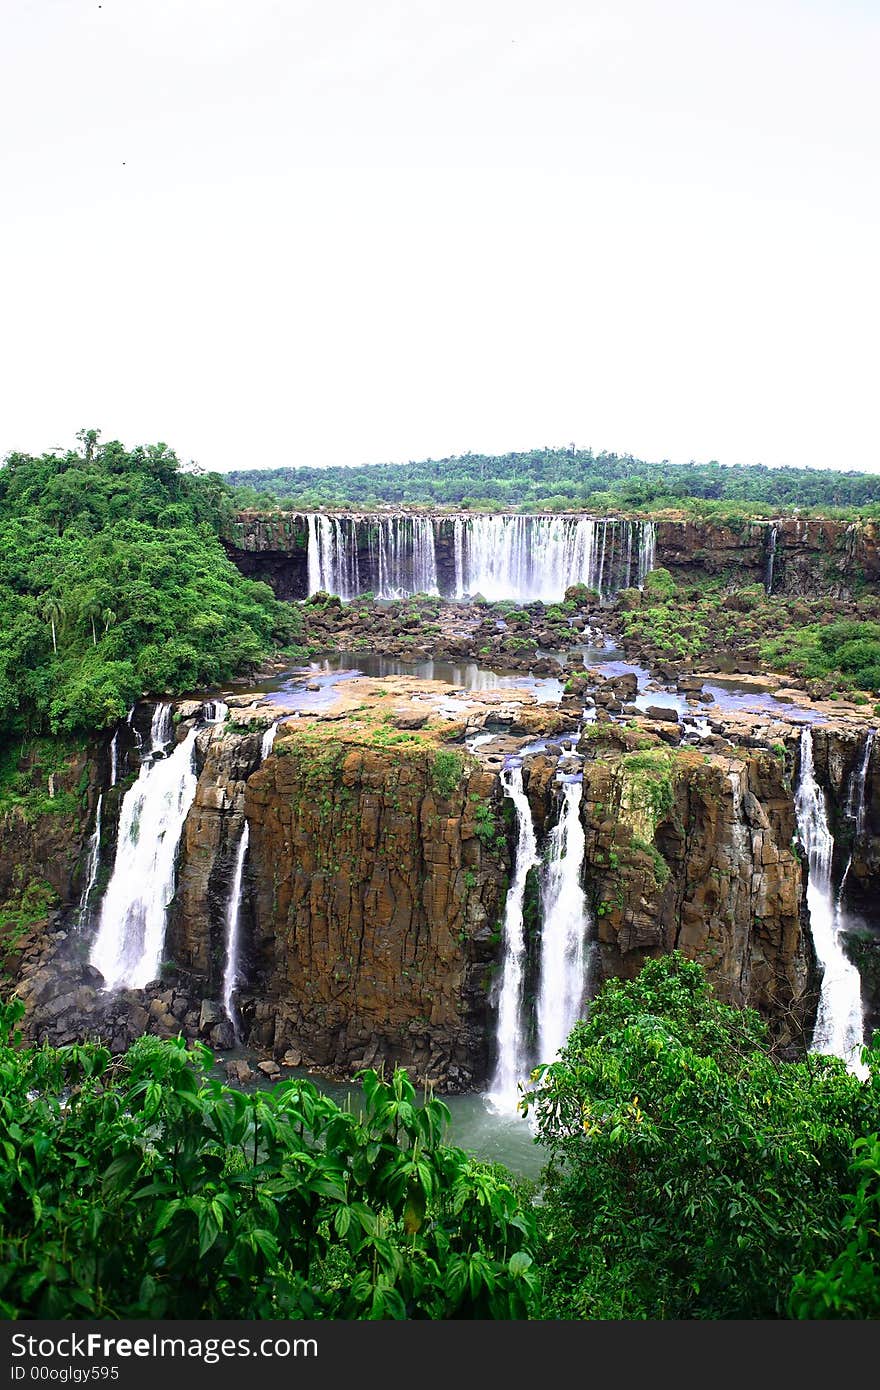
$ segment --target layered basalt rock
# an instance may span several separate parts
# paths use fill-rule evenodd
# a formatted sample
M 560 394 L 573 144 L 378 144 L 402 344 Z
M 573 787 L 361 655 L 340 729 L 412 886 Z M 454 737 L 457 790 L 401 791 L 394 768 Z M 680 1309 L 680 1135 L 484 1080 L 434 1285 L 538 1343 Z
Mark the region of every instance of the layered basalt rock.
M 657 519 L 655 562 L 685 582 L 716 576 L 733 576 L 739 582 L 767 584 L 771 578 L 771 553 L 772 549 L 772 592 L 810 597 L 822 593 L 846 599 L 864 583 L 876 583 L 880 577 L 880 526 L 872 521 L 846 523 L 827 519 L 786 517 L 776 521 L 742 521 L 735 525 L 716 521 Z
M 720 998 L 735 1005 L 755 1007 L 769 1020 L 779 1047 L 796 1051 L 808 1044 L 818 1001 L 818 975 L 805 912 L 803 867 L 792 846 L 796 832 L 791 784 L 784 759 L 763 749 L 710 755 L 658 745 L 640 749 L 638 736 L 614 730 L 581 743 L 586 756 L 582 810 L 587 839 L 585 879 L 596 923 L 598 981 L 612 977 L 634 978 L 646 958 L 677 949 L 702 963 Z
M 312 744 L 284 739 L 247 785 L 246 803 L 250 829 L 256 1039 L 279 1055 L 292 1048 L 314 1064 L 342 1073 L 380 1060 L 402 1065 L 451 1089 L 472 1087 L 485 1077 L 487 1066 L 487 998 L 497 946 L 507 854 L 503 839 L 492 827 L 492 809 L 501 803 L 495 775 L 471 767 L 452 783 L 438 777 L 437 750 L 425 746 L 404 751 L 356 744 Z
M 735 577 L 738 583 L 767 583 L 772 568 L 772 592 L 791 595 L 850 597 L 862 584 L 880 582 L 880 524 L 874 521 L 844 522 L 830 519 L 786 517 L 775 520 L 718 521 L 710 519 L 658 517 L 655 522 L 655 564 L 666 568 L 683 580 L 728 575 Z M 231 522 L 224 543 L 231 559 L 247 575 L 269 581 L 280 598 L 305 598 L 308 592 L 308 523 L 303 514 L 242 512 Z M 437 527 L 437 565 L 446 573 L 452 565 L 452 519 Z

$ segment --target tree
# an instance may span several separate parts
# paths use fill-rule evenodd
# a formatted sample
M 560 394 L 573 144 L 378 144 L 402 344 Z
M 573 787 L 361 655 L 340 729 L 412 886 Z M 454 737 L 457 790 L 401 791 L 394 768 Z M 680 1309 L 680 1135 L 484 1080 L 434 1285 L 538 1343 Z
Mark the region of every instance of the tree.
M 871 1084 L 862 1084 L 835 1058 L 811 1057 L 800 1063 L 776 1063 L 768 1053 L 766 1031 L 756 1014 L 724 1005 L 714 998 L 701 967 L 677 954 L 648 962 L 634 982 L 608 981 L 592 1004 L 589 1019 L 575 1027 L 559 1061 L 539 1069 L 523 1107 L 536 1116 L 539 1137 L 551 1150 L 542 1213 L 543 1256 L 553 1316 L 600 1318 L 761 1318 L 785 1316 L 795 1275 L 837 1255 L 842 1244 L 841 1225 L 852 1188 L 849 1150 L 857 1137 L 877 1130 L 880 1058 L 873 1057 Z

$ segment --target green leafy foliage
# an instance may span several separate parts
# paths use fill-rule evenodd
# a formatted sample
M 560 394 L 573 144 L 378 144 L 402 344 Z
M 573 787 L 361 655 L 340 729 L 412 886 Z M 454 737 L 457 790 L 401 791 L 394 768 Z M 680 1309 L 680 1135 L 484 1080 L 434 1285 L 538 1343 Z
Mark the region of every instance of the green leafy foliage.
M 877 1319 L 880 1315 L 880 1136 L 874 1134 L 856 1140 L 853 1146 L 852 1172 L 859 1182 L 855 1193 L 845 1199 L 849 1209 L 841 1227 L 847 1239 L 844 1248 L 828 1266 L 796 1276 L 791 1301 L 791 1311 L 796 1318 L 842 1318 Z
M 96 1045 L 25 1049 L 13 1031 L 20 1005 L 0 1007 L 0 1316 L 8 1318 L 518 1318 L 537 1311 L 540 1289 L 534 1264 L 535 1218 L 500 1170 L 476 1162 L 442 1141 L 449 1110 L 433 1097 L 420 1105 L 404 1071 L 385 1081 L 374 1070 L 363 1073 L 361 1110 L 343 1110 L 306 1080 L 283 1081 L 272 1090 L 243 1094 L 205 1075 L 211 1057 L 202 1046 L 142 1037 L 119 1059 Z
M 774 640 L 768 641 L 761 649 L 765 660 L 796 670 L 808 678 L 832 678 L 844 689 L 880 690 L 880 621 L 841 619 L 791 628 Z
M 852 1179 L 849 1170 L 853 1142 L 878 1129 L 880 1066 L 873 1066 L 871 1082 L 862 1084 L 836 1059 L 815 1056 L 798 1063 L 779 1063 L 769 1054 L 763 1025 L 756 1014 L 723 1005 L 714 998 L 701 967 L 677 954 L 647 962 L 636 981 L 609 981 L 593 1002 L 589 1019 L 575 1027 L 559 1061 L 538 1070 L 524 1106 L 536 1115 L 540 1137 L 551 1151 L 541 1219 L 548 1316 L 599 1318 L 769 1318 L 785 1316 L 796 1276 L 806 1268 L 821 1268 L 840 1253 Z
M 295 609 L 277 602 L 268 586 L 244 578 L 227 557 L 219 538 L 221 527 L 234 510 L 230 488 L 217 476 L 183 471 L 175 455 L 162 444 L 128 451 L 115 441 L 99 447 L 93 430 L 84 434 L 85 452 L 40 457 L 12 454 L 0 469 L 0 734 L 96 729 L 117 721 L 140 694 L 176 693 L 225 678 L 258 660 L 276 644 L 291 641 L 299 629 Z

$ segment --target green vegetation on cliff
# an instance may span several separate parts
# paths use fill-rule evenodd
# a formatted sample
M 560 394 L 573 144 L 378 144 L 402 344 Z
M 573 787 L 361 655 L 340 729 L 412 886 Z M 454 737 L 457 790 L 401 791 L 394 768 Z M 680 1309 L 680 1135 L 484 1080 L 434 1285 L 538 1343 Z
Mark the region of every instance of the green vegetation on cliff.
M 95 430 L 81 433 L 82 451 L 36 458 L 13 453 L 0 468 L 0 736 L 98 729 L 119 719 L 142 693 L 177 693 L 223 679 L 256 662 L 277 644 L 290 642 L 297 631 L 295 610 L 277 602 L 268 586 L 244 578 L 226 556 L 218 534 L 234 508 L 230 490 L 218 476 L 184 471 L 173 453 L 162 444 L 127 451 L 116 441 L 99 446 Z
M 880 691 L 880 600 L 873 594 L 860 595 L 856 610 L 850 602 L 821 594 L 810 598 L 778 595 L 768 597 L 760 584 L 731 587 L 731 576 L 723 575 L 693 585 L 677 584 L 668 570 L 659 567 L 649 574 L 643 591 L 624 590 L 617 597 L 616 615 L 627 650 L 645 661 L 688 661 L 705 670 L 715 662 L 738 658 L 756 668 L 790 672 L 807 680 L 815 695 L 863 691 Z M 614 617 L 606 624 L 613 629 Z
M 783 508 L 866 509 L 880 505 L 880 477 L 869 473 L 756 465 L 650 463 L 629 456 L 568 447 L 491 456 L 473 454 L 418 462 L 323 468 L 308 467 L 237 470 L 227 475 L 240 506 L 265 509 L 276 505 L 305 510 L 324 506 L 366 509 L 381 504 L 428 506 L 496 511 L 615 510 L 686 508 L 708 513 L 728 508 L 755 515 L 771 515 Z

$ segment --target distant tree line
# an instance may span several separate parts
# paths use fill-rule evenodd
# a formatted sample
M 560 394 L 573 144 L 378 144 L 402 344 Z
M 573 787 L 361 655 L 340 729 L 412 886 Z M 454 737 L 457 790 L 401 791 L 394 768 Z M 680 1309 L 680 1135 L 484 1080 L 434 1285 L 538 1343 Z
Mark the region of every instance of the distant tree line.
M 309 509 L 324 507 L 366 509 L 384 504 L 484 511 L 629 510 L 654 510 L 703 504 L 707 510 L 725 504 L 768 514 L 793 507 L 823 509 L 864 509 L 880 506 L 880 475 L 856 471 L 735 464 L 647 462 L 630 456 L 568 447 L 491 456 L 470 453 L 439 460 L 322 468 L 304 466 L 235 470 L 226 475 L 239 507 Z

